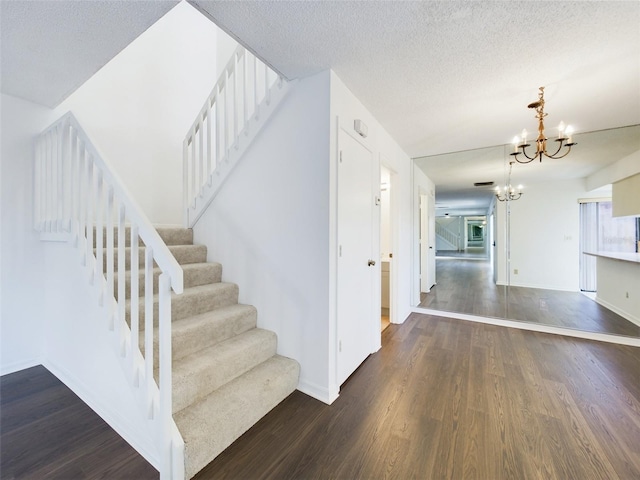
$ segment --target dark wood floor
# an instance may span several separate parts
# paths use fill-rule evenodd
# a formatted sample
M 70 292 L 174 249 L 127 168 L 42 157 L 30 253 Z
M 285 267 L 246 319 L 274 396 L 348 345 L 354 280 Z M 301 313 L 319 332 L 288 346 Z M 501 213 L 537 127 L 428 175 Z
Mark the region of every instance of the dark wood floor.
M 390 325 L 383 333 L 383 348 L 364 363 L 343 386 L 339 398 L 329 407 L 297 391 L 291 395 L 195 477 L 199 479 L 462 479 L 640 479 L 640 348 L 630 347 L 417 314 L 412 314 L 403 325 Z
M 584 340 L 414 313 L 401 325 L 390 325 L 382 334 L 383 349 L 371 356 L 344 384 L 339 397 L 330 407 L 296 391 L 199 473 L 195 479 L 429 479 L 433 478 L 520 479 L 640 479 L 640 348 Z M 1 479 L 157 479 L 158 473 L 70 391 L 41 366 L 0 378 Z
M 464 258 L 436 258 L 436 273 L 437 283 L 428 294 L 422 293 L 420 307 L 441 311 L 462 313 L 488 317 L 509 319 L 550 325 L 594 332 L 640 337 L 640 327 L 607 309 L 581 293 L 530 288 L 501 286 L 494 283 L 491 266 L 488 260 Z
M 159 479 L 158 472 L 67 387 L 41 365 L 0 377 L 0 476 L 3 480 L 20 479 L 30 480 L 47 479 L 69 480 L 74 479 Z

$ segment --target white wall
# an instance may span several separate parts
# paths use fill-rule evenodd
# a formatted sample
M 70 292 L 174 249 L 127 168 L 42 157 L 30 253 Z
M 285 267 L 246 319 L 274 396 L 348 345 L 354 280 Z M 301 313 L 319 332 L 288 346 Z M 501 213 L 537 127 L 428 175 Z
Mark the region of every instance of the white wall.
M 209 246 L 208 259 L 223 264 L 223 280 L 240 284 L 240 302 L 257 306 L 259 326 L 274 331 L 278 336 L 278 353 L 296 359 L 301 365 L 300 390 L 324 401 L 329 401 L 327 364 L 328 360 L 328 326 L 329 170 L 329 73 L 324 72 L 295 83 L 270 121 L 258 135 L 211 205 L 194 227 L 194 241 Z
M 394 266 L 398 272 L 397 285 L 398 296 L 397 315 L 397 322 L 403 322 L 410 313 L 411 301 L 410 293 L 411 287 L 413 226 L 412 209 L 413 205 L 412 190 L 412 163 L 409 157 L 383 128 L 375 118 L 353 94 L 335 73 L 331 72 L 331 139 L 330 160 L 332 167 L 331 187 L 332 201 L 332 231 L 331 238 L 335 238 L 336 214 L 335 202 L 337 173 L 335 169 L 338 154 L 337 145 L 337 121 L 351 127 L 356 119 L 362 119 L 368 126 L 368 143 L 373 147 L 379 162 L 395 173 L 395 182 L 392 201 L 397 210 L 391 214 L 395 217 L 397 228 L 393 242 L 394 246 Z M 337 259 L 334 252 L 332 252 L 332 265 Z
M 50 109 L 4 94 L 1 98 L 1 197 L 0 294 L 0 374 L 8 373 L 42 363 L 44 336 L 42 330 L 45 320 L 45 312 L 42 307 L 44 284 L 43 271 L 44 253 L 39 237 L 33 229 L 33 139 L 54 120 L 54 114 Z
M 413 206 L 412 163 L 409 157 L 383 128 L 375 118 L 339 78 L 335 73 L 331 71 L 330 154 L 331 182 L 330 189 L 331 200 L 329 236 L 331 240 L 329 255 L 330 265 L 330 298 L 329 302 L 330 320 L 330 346 L 329 359 L 330 389 L 333 393 L 338 389 L 336 372 L 337 324 L 337 294 L 336 290 L 337 268 L 337 188 L 338 132 L 339 124 L 349 128 L 357 118 L 361 120 L 368 126 L 367 144 L 373 149 L 377 161 L 395 172 L 392 202 L 396 211 L 392 213 L 398 230 L 392 233 L 394 247 L 393 268 L 391 282 L 395 287 L 392 291 L 391 306 L 392 322 L 402 323 L 411 311 L 412 299 L 411 295 L 413 264 L 412 244 L 413 240 Z M 380 275 L 377 275 L 376 292 L 380 292 Z
M 413 230 L 411 161 L 333 72 L 322 72 L 295 84 L 270 122 L 258 136 L 209 208 L 194 227 L 195 241 L 209 246 L 209 259 L 223 263 L 223 280 L 240 284 L 240 301 L 257 306 L 259 326 L 274 331 L 278 336 L 278 353 L 295 359 L 301 363 L 300 390 L 328 403 L 336 398 L 339 386 L 336 382 L 336 282 L 336 199 L 337 119 L 352 125 L 355 118 L 361 118 L 369 127 L 369 137 L 375 148 L 376 158 L 396 173 L 398 197 L 394 199 L 398 229 L 394 240 L 394 260 L 397 272 L 397 321 L 402 322 L 410 312 L 411 303 L 412 241 Z
M 108 329 L 108 318 L 98 306 L 98 296 L 95 290 L 88 288 L 88 276 L 81 265 L 79 252 L 69 243 L 43 242 L 44 259 L 42 307 L 45 316 L 44 327 L 44 365 L 71 389 L 155 467 L 159 469 L 161 462 L 151 424 L 148 420 L 145 411 L 134 395 L 130 381 L 121 365 L 114 342 L 114 333 Z
M 530 185 L 520 199 L 511 203 L 511 285 L 538 288 L 572 291 L 579 291 L 579 198 L 587 198 L 592 195 L 586 191 L 584 178 Z M 504 222 L 504 202 L 499 202 L 497 222 Z M 505 283 L 504 260 L 499 267 L 498 283 Z M 499 227 L 498 249 L 503 249 L 504 245 Z M 518 269 L 518 274 L 514 274 L 514 269 Z
M 218 28 L 186 2 L 181 2 L 100 70 L 58 107 L 60 115 L 71 109 L 95 144 L 127 186 L 152 222 L 163 224 L 182 224 L 182 144 L 184 137 L 217 79 L 216 43 L 218 34 Z

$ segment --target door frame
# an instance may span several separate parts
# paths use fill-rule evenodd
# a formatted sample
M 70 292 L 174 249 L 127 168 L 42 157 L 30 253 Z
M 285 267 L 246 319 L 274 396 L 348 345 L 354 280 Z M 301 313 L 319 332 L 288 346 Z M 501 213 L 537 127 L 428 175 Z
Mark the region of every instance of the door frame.
M 386 156 L 380 153 L 379 172 L 383 167 L 389 171 L 389 185 L 390 193 L 389 198 L 390 208 L 390 220 L 389 224 L 390 234 L 390 247 L 391 253 L 397 252 L 400 244 L 400 235 L 398 218 L 400 214 L 399 209 L 399 196 L 398 173 L 391 165 L 391 163 Z M 390 307 L 389 317 L 390 323 L 397 324 L 402 323 L 403 319 L 398 318 L 398 270 L 397 266 L 398 258 L 396 254 L 390 263 L 390 273 L 389 277 L 390 289 L 389 295 Z M 380 231 L 381 221 L 381 216 L 378 208 L 378 214 L 379 218 L 378 225 Z M 380 247 L 380 239 L 378 239 L 378 244 L 379 258 L 381 254 Z M 378 181 L 379 186 L 381 181 Z

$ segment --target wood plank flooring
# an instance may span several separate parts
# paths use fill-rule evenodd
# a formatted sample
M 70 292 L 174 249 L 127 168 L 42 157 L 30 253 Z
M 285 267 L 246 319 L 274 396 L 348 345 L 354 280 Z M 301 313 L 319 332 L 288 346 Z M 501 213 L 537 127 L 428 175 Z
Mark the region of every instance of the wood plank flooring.
M 402 325 L 390 325 L 383 333 L 383 349 L 371 356 L 344 384 L 339 397 L 330 407 L 296 391 L 245 434 L 194 478 L 200 479 L 464 479 L 640 479 L 640 349 L 413 313 Z
M 594 332 L 640 337 L 640 327 L 600 305 L 581 293 L 519 287 L 495 285 L 493 281 L 491 266 L 488 260 L 464 258 L 436 258 L 437 283 L 428 294 L 422 293 L 420 307 L 447 312 L 455 312 L 481 316 L 509 319 L 543 324 Z
M 391 325 L 382 333 L 383 349 L 368 358 L 343 386 L 339 398 L 330 407 L 297 391 L 285 400 L 194 478 L 200 479 L 468 479 L 640 479 L 640 348 L 616 345 L 413 313 L 403 325 Z M 41 366 L 1 377 L 0 442 L 0 478 L 5 479 L 158 479 L 158 473 L 70 391 Z
M 44 367 L 39 366 L 0 377 L 0 476 L 3 480 L 22 479 L 28 480 L 49 479 L 69 480 L 74 479 L 159 479 L 158 472 L 79 398 Z

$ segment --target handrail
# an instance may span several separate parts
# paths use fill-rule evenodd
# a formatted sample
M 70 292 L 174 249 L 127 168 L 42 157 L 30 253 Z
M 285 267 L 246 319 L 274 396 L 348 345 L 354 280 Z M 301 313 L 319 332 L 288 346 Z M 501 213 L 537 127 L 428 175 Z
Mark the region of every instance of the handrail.
M 109 320 L 109 327 L 114 333 L 115 347 L 130 375 L 132 387 L 139 397 L 145 414 L 154 421 L 152 437 L 158 439 L 158 451 L 163 463 L 160 469 L 161 479 L 184 478 L 184 444 L 172 416 L 171 337 L 171 292 L 183 293 L 183 271 L 151 223 L 118 176 L 109 166 L 71 112 L 67 112 L 36 139 L 36 154 L 34 192 L 35 196 L 34 227 L 44 235 L 67 234 L 81 254 L 81 263 L 87 270 L 90 284 L 98 291 L 99 304 L 104 310 Z M 159 365 L 154 365 L 154 316 L 157 321 Z M 154 285 L 154 265 L 161 270 L 158 282 Z M 144 332 L 144 353 L 140 349 L 139 335 Z M 130 274 L 128 283 L 126 272 L 128 258 Z M 144 253 L 139 246 L 139 240 L 145 244 Z M 154 371 L 158 372 L 159 384 L 154 377 Z M 153 293 L 156 286 L 158 291 L 157 300 Z M 127 295 L 130 299 L 127 313 Z M 143 283 L 139 286 L 139 275 Z M 157 301 L 157 314 L 154 305 Z
M 284 79 L 263 62 L 241 45 L 238 45 L 188 131 L 183 144 L 183 201 L 185 212 L 185 224 L 192 227 L 212 199 L 227 172 L 220 172 L 230 163 L 230 157 L 239 155 L 266 120 L 283 95 Z

